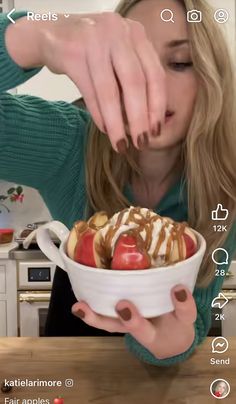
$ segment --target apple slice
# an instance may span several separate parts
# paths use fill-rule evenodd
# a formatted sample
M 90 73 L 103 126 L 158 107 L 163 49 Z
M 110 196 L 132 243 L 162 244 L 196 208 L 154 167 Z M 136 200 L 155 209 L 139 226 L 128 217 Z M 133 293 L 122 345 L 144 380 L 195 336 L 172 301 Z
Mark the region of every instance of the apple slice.
M 95 230 L 88 227 L 85 231 L 80 234 L 75 247 L 74 251 L 74 255 L 73 259 L 77 262 L 87 266 L 103 268 L 104 264 L 102 263 L 100 255 L 98 253 L 98 248 L 100 244 L 100 240 L 101 236 L 99 232 Z
M 182 247 L 180 246 L 183 250 L 183 259 L 186 259 L 193 255 L 194 255 L 197 250 L 197 240 L 193 232 L 187 227 L 186 227 L 183 234 L 182 235 Z M 176 238 L 173 242 L 171 251 L 170 256 L 168 262 L 171 263 L 175 263 L 180 261 L 179 243 L 178 242 Z
M 87 228 L 84 232 L 79 235 L 75 248 L 74 253 L 74 261 L 78 262 L 85 265 L 93 267 L 96 267 L 96 263 L 94 255 L 94 239 L 96 232 L 96 231 L 90 228 Z
M 67 243 L 67 254 L 73 261 L 75 247 L 77 243 L 77 236 L 75 228 L 73 226 L 73 228 L 70 232 Z
M 74 257 L 74 251 L 80 234 L 85 231 L 88 227 L 88 226 L 87 222 L 83 221 L 78 221 L 76 222 L 75 222 L 71 231 L 70 232 L 67 243 L 67 254 L 73 261 Z
M 194 234 L 190 229 L 186 228 L 183 234 L 183 236 L 185 243 L 185 247 L 184 251 L 185 259 L 189 258 L 190 257 L 196 253 L 197 249 L 197 240 Z
M 87 250 L 93 249 L 92 245 L 94 241 L 93 238 L 95 235 L 96 231 L 103 227 L 107 223 L 108 219 L 107 213 L 102 211 L 96 213 L 90 218 L 88 222 L 84 221 L 79 221 L 75 222 L 73 227 L 69 235 L 67 243 L 67 255 L 73 260 L 80 262 L 80 257 L 83 256 L 82 260 L 86 262 L 92 262 L 94 265 L 95 261 L 100 267 L 100 259 L 97 253 L 94 254 L 93 253 L 89 260 Z M 81 243 L 81 236 L 83 239 L 84 235 L 86 239 L 86 251 L 82 253 L 80 249 Z M 84 234 L 88 229 L 93 230 L 93 232 Z M 92 239 L 90 240 L 88 236 L 89 234 Z M 76 253 L 75 250 L 76 246 L 77 248 Z M 97 237 L 97 243 L 99 238 Z M 89 266 L 89 263 L 85 264 Z M 78 245 L 79 239 L 80 243 Z
M 101 211 L 96 213 L 88 220 L 88 226 L 93 229 L 95 230 L 99 230 L 100 228 L 104 227 L 107 222 L 109 219 L 107 214 L 105 211 Z
M 122 270 L 130 270 L 145 269 L 150 268 L 151 264 L 150 258 L 143 246 L 143 240 L 139 236 L 135 234 L 131 231 L 121 234 L 117 240 L 115 244 L 111 265 L 111 269 Z

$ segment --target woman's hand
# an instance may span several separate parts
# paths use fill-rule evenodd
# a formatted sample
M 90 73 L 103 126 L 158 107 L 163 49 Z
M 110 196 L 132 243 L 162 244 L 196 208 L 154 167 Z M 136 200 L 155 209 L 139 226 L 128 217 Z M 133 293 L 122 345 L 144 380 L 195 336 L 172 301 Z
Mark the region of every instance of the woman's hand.
M 6 46 L 13 60 L 23 68 L 28 68 L 45 65 L 53 72 L 57 74 L 65 74 L 74 82 L 81 92 L 94 121 L 100 130 L 108 134 L 113 148 L 117 151 L 122 152 L 128 144 L 125 125 L 128 120 L 129 132 L 135 146 L 141 150 L 147 142 L 148 136 L 158 136 L 165 118 L 166 106 L 165 74 L 157 53 L 147 37 L 143 26 L 138 22 L 123 18 L 119 14 L 107 12 L 98 14 L 84 15 L 72 15 L 67 19 L 61 14 L 57 21 L 29 21 L 25 18 L 18 19 L 16 24 L 11 24 L 6 31 Z
M 118 152 L 117 143 L 126 138 L 121 101 L 123 99 L 131 137 L 135 146 L 140 148 L 142 143 L 138 138 L 140 134 L 145 145 L 144 136 L 153 135 L 158 135 L 160 131 L 160 124 L 164 121 L 166 108 L 166 101 L 164 72 L 157 54 L 147 37 L 144 28 L 140 23 L 123 18 L 118 13 L 103 13 L 83 16 L 75 15 L 67 19 L 61 17 L 59 21 L 49 24 L 45 30 L 42 51 L 44 64 L 53 72 L 66 74 L 78 87 L 83 96 L 89 111 L 100 130 L 108 134 L 113 147 Z M 120 143 L 120 152 L 122 149 L 122 143 Z
M 171 296 L 175 309 L 174 311 L 152 319 L 146 319 L 141 316 L 136 308 L 131 302 L 123 300 L 116 305 L 116 310 L 119 315 L 118 319 L 102 316 L 95 313 L 90 308 L 85 302 L 80 302 L 73 305 L 72 310 L 73 314 L 83 319 L 88 325 L 111 332 L 130 333 L 139 343 L 145 347 L 158 359 L 163 359 L 177 355 L 182 353 L 189 349 L 193 342 L 195 336 L 194 325 L 197 315 L 197 311 L 194 299 L 190 291 L 184 285 L 178 285 L 172 289 Z

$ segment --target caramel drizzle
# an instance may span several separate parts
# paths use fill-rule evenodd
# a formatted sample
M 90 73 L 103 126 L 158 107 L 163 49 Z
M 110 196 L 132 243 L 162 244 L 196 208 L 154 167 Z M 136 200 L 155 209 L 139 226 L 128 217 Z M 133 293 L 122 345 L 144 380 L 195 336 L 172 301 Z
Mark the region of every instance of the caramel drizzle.
M 162 225 L 154 251 L 152 255 L 153 259 L 157 258 L 162 244 L 167 236 L 166 229 L 171 222 L 173 226 L 167 239 L 166 252 L 163 256 L 165 263 L 169 262 L 173 245 L 175 241 L 177 242 L 178 254 L 178 259 L 174 260 L 177 262 L 184 260 L 184 249 L 185 245 L 183 237 L 183 234 L 188 224 L 184 222 L 182 223 L 178 223 L 167 220 L 164 223 L 163 217 L 157 214 L 155 216 L 151 216 L 152 210 L 146 211 L 146 215 L 143 215 L 140 207 L 135 207 L 131 209 L 127 208 L 118 213 L 116 223 L 111 226 L 106 233 L 105 237 L 101 237 L 100 243 L 95 246 L 96 250 L 99 255 L 104 266 L 108 268 L 112 258 L 111 254 L 112 252 L 111 246 L 112 240 L 118 230 L 122 224 L 127 225 L 131 222 L 137 224 L 138 227 L 128 230 L 142 242 L 144 249 L 148 252 L 151 246 L 154 222 L 159 219 L 162 221 Z M 139 233 L 145 230 L 145 238 L 141 237 Z M 123 222 L 124 215 L 129 211 L 127 219 Z M 108 221 L 104 227 L 110 223 Z
M 153 253 L 153 258 L 156 259 L 158 255 L 161 245 L 164 241 L 166 237 L 166 234 L 165 229 L 169 224 L 170 223 L 166 223 L 163 225 L 162 226 L 157 243 Z M 171 238 L 172 237 L 169 237 L 169 241 Z

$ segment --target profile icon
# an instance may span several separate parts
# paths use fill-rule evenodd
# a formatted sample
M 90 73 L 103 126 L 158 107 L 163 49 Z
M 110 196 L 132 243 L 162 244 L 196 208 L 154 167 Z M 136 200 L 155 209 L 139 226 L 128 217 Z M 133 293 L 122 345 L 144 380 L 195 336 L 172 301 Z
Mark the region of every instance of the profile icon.
M 227 22 L 229 18 L 229 14 L 227 10 L 223 9 L 219 9 L 215 11 L 214 17 L 215 21 L 221 24 L 225 23 Z
M 228 382 L 226 380 L 222 379 L 216 379 L 211 383 L 210 390 L 212 396 L 218 399 L 223 399 L 227 397 L 229 395 L 230 391 L 230 386 Z

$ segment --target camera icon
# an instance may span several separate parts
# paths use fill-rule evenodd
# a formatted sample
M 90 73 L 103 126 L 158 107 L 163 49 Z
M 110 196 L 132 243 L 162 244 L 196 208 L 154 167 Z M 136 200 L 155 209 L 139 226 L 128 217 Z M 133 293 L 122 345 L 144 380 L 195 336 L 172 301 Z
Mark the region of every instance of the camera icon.
M 197 23 L 202 21 L 202 12 L 198 10 L 193 9 L 195 10 L 191 10 L 187 12 L 187 21 L 193 23 L 194 21 L 194 23 L 198 22 Z

